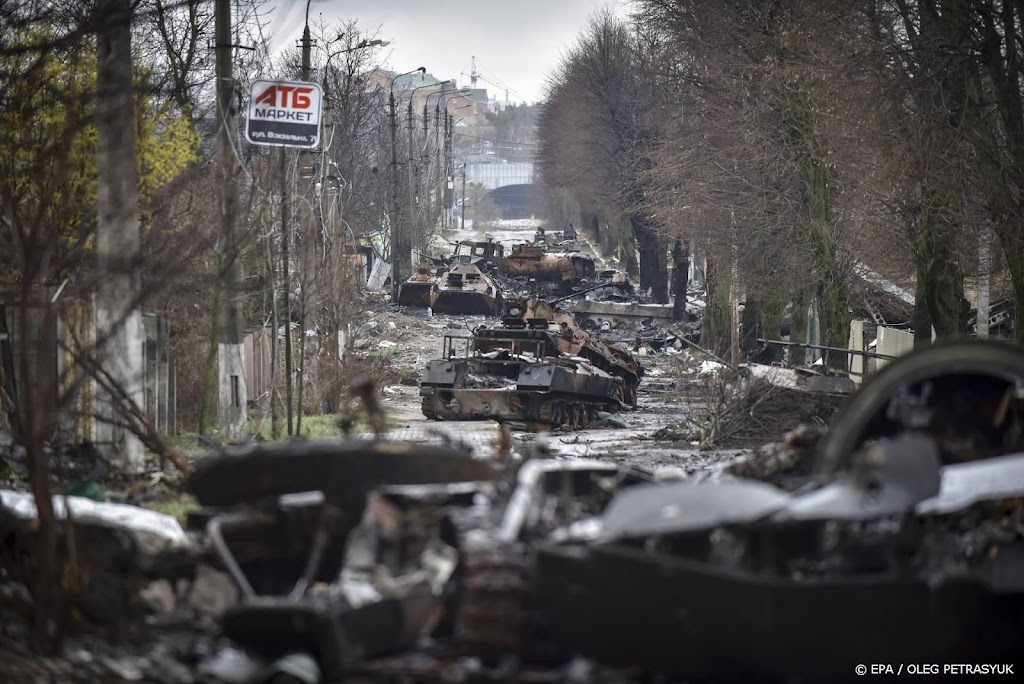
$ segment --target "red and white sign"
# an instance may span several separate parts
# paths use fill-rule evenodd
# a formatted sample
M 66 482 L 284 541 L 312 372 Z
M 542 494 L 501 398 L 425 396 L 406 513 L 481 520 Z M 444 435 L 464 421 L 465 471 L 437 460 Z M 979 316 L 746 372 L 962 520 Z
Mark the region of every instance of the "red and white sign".
M 251 83 L 250 96 L 246 126 L 246 139 L 252 144 L 307 148 L 314 148 L 319 145 L 322 98 L 322 89 L 317 83 L 270 81 L 259 80 Z

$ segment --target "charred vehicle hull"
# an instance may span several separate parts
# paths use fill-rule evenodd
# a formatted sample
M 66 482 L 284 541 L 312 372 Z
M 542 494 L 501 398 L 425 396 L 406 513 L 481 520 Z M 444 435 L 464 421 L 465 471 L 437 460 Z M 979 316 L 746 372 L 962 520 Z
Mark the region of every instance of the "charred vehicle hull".
M 426 279 L 422 279 L 415 276 L 411 278 L 401 285 L 398 296 L 398 304 L 404 306 L 427 307 L 431 305 L 431 297 L 436 288 L 439 277 L 435 275 Z
M 474 264 L 458 264 L 445 273 L 430 293 L 430 306 L 437 313 L 493 316 L 499 314 L 502 303 L 502 294 L 493 280 Z
M 539 597 L 547 624 L 558 640 L 572 649 L 611 665 L 642 667 L 686 677 L 757 681 L 789 681 L 806 676 L 807 681 L 856 681 L 854 666 L 859 663 L 1013 662 L 1018 645 L 1024 594 L 1002 595 L 976 581 L 952 583 L 933 588 L 923 581 L 890 576 L 862 577 L 802 583 L 751 573 L 731 573 L 707 564 L 669 556 L 656 557 L 637 547 L 621 545 L 588 548 L 548 546 L 538 550 Z M 622 626 L 629 625 L 631 639 L 621 639 Z M 634 589 L 623 593 L 624 583 Z
M 448 258 L 436 258 L 424 255 L 426 259 L 418 265 L 414 274 L 400 286 L 397 303 L 403 306 L 430 307 L 439 313 L 470 315 L 496 315 L 500 312 L 503 298 L 502 291 L 490 274 L 504 254 L 501 244 L 492 240 L 482 241 L 463 241 L 456 244 L 455 252 Z
M 461 361 L 432 361 L 428 366 L 421 390 L 423 414 L 432 419 L 467 420 L 495 419 L 501 421 L 535 422 L 580 428 L 592 421 L 600 410 L 612 412 L 621 408 L 625 392 L 622 380 L 593 367 L 559 366 L 541 363 L 534 359 L 510 358 L 490 360 L 469 358 Z
M 499 270 L 502 274 L 512 277 L 528 277 L 540 281 L 573 282 L 596 278 L 596 268 L 593 258 L 579 253 L 559 252 L 549 252 L 546 245 L 516 245 L 509 256 L 503 258 L 499 263 Z
M 1024 431 L 1019 417 L 1024 409 L 1024 355 L 1018 347 L 994 342 L 958 342 L 936 345 L 895 360 L 850 398 L 819 443 L 801 451 L 758 453 L 728 469 L 740 479 L 644 486 L 617 493 L 601 516 L 599 531 L 588 541 L 544 545 L 537 553 L 538 600 L 553 636 L 571 650 L 614 665 L 633 666 L 688 679 L 709 677 L 757 681 L 856 681 L 866 672 L 854 670 L 861 663 L 938 663 L 938 670 L 917 670 L 946 680 L 956 676 L 941 664 L 976 663 L 1013 664 L 1024 629 Z M 628 644 L 614 635 L 627 622 L 635 639 Z M 634 587 L 627 599 L 622 586 Z
M 430 419 L 490 419 L 581 427 L 592 421 L 599 411 L 613 411 L 636 404 L 636 389 L 643 371 L 635 357 L 621 348 L 608 346 L 572 325 L 571 318 L 545 305 L 533 305 L 522 318 L 506 318 L 501 325 L 477 330 L 472 338 L 446 337 L 444 345 L 444 358 L 430 362 L 421 383 L 422 411 Z

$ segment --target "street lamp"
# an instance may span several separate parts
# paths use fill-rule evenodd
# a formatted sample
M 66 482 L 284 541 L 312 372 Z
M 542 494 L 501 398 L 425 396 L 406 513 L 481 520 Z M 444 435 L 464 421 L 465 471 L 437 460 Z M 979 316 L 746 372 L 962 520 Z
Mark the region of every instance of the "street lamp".
M 332 179 L 337 182 L 339 175 L 338 166 L 334 161 L 330 161 L 328 153 L 334 138 L 334 123 L 331 119 L 329 123 L 331 132 L 329 136 L 325 135 L 325 140 L 321 148 L 320 173 L 320 181 L 314 186 L 316 202 L 319 209 L 320 228 L 321 234 L 325 236 L 325 250 L 328 231 L 324 221 L 323 194 L 330 194 Z M 344 37 L 346 33 L 341 33 L 333 40 L 328 42 L 326 47 L 328 53 L 321 76 L 325 105 L 325 119 L 330 119 L 328 114 L 330 109 L 329 76 L 330 62 L 335 56 L 373 47 L 389 45 L 388 41 L 378 39 L 370 40 L 363 39 L 354 46 L 330 52 L 329 48 Z M 341 185 L 339 182 L 335 188 L 340 196 Z M 353 248 L 356 242 L 353 235 Z M 338 206 L 337 200 L 334 206 Z
M 461 230 L 465 230 L 466 191 L 466 168 L 470 157 L 478 155 L 475 153 L 470 152 L 466 157 L 462 165 L 462 194 L 461 219 Z
M 359 44 L 341 51 L 336 54 L 349 52 L 370 47 L 387 46 L 391 43 L 386 40 L 377 39 L 369 40 L 370 41 L 364 39 Z
M 440 100 L 469 92 L 470 88 L 463 88 L 448 90 L 443 87 L 450 82 L 445 82 L 437 93 L 429 93 L 425 99 L 424 108 L 424 123 L 428 116 L 429 98 L 434 95 L 438 96 L 434 111 L 435 137 L 435 151 L 439 176 L 438 198 L 447 208 L 444 212 L 444 216 L 453 218 L 453 214 L 450 210 L 453 192 L 445 192 L 454 190 L 454 177 L 450 175 L 451 167 L 451 130 L 448 112 L 448 99 L 445 103 L 445 111 L 443 124 L 444 134 L 443 142 L 440 136 L 442 127 L 440 105 Z M 424 147 L 424 154 L 427 148 L 427 139 L 425 136 Z M 443 223 L 448 226 L 448 220 Z
M 426 69 L 422 66 L 409 72 L 395 76 L 391 80 L 389 99 L 389 113 L 391 126 L 392 170 L 392 221 L 391 225 L 392 299 L 393 303 L 397 302 L 400 282 L 399 239 L 400 206 L 398 200 L 397 150 L 396 145 L 397 124 L 396 115 L 396 107 L 394 95 L 394 84 L 397 78 L 419 72 L 425 75 Z
M 449 97 L 461 94 L 465 94 L 471 90 L 467 88 L 461 88 L 452 90 L 442 89 L 435 93 L 428 94 L 425 103 L 429 105 L 429 97 L 437 95 L 440 96 L 436 106 L 439 106 L 441 96 L 442 97 Z

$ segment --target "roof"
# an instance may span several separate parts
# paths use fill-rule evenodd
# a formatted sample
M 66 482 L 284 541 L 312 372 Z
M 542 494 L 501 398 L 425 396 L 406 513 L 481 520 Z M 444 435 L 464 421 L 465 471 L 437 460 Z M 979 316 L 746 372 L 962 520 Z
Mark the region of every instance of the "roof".
M 444 82 L 431 75 L 433 74 L 416 72 L 415 73 L 398 76 L 394 80 L 394 87 L 397 89 L 406 90 L 423 86 L 439 86 Z

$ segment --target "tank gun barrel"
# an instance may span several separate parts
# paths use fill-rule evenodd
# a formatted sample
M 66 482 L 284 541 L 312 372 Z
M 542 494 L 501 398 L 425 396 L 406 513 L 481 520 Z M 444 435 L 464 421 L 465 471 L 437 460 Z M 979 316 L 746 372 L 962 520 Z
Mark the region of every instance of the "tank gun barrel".
M 608 287 L 616 287 L 621 289 L 625 288 L 628 284 L 627 282 L 623 282 L 619 283 L 604 283 L 596 285 L 590 287 L 550 301 L 546 304 L 554 305 L 567 300 L 572 299 L 596 290 Z

